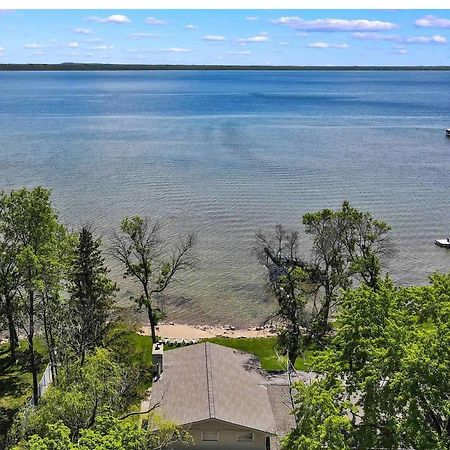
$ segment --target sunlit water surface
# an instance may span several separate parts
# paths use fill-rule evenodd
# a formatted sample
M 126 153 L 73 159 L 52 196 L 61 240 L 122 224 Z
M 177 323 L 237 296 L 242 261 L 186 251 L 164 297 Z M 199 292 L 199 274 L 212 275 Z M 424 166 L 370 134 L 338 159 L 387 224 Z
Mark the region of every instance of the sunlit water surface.
M 183 71 L 179 72 L 82 72 L 0 73 L 0 184 L 3 189 L 42 184 L 52 189 L 54 202 L 63 221 L 73 226 L 93 222 L 106 243 L 123 216 L 139 214 L 161 219 L 169 238 L 191 230 L 198 232 L 198 268 L 172 290 L 168 308 L 173 320 L 246 324 L 259 322 L 274 308 L 265 289 L 264 273 L 252 252 L 255 230 L 267 230 L 277 223 L 300 227 L 302 213 L 326 207 L 337 208 L 344 199 L 392 225 L 397 253 L 388 270 L 400 284 L 425 283 L 430 272 L 450 270 L 450 252 L 434 246 L 434 238 L 450 236 L 450 139 L 445 138 L 444 129 L 450 126 L 450 72 L 221 72 Z M 118 268 L 111 262 L 113 273 L 120 280 L 122 298 L 131 295 L 136 287 L 120 279 Z

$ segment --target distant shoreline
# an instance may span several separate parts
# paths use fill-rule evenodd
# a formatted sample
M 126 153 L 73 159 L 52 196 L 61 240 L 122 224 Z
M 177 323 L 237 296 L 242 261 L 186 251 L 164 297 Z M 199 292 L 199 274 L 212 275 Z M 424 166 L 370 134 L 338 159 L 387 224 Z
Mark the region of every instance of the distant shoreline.
M 58 64 L 0 64 L 0 71 L 134 71 L 144 71 L 167 70 L 178 71 L 182 70 L 199 71 L 224 71 L 222 70 L 247 71 L 450 71 L 450 66 L 275 66 L 253 65 L 249 66 L 241 65 L 171 65 L 157 64 L 153 65 L 133 64 L 111 64 L 89 63 L 62 63 Z

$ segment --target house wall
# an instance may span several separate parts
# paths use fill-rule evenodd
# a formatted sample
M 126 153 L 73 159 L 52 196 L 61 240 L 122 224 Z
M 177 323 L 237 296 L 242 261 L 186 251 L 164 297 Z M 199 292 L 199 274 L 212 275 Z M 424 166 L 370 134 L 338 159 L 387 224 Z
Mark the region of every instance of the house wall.
M 173 446 L 173 450 L 185 449 L 192 447 L 199 450 L 207 450 L 217 448 L 231 450 L 266 450 L 266 435 L 265 433 L 253 431 L 246 428 L 233 425 L 211 419 L 211 420 L 206 421 L 191 425 L 188 430 L 193 439 L 194 445 L 192 446 L 180 445 Z M 219 442 L 206 442 L 202 441 L 202 432 L 218 431 L 219 435 Z M 243 432 L 253 432 L 254 440 L 253 442 L 237 442 L 237 434 Z

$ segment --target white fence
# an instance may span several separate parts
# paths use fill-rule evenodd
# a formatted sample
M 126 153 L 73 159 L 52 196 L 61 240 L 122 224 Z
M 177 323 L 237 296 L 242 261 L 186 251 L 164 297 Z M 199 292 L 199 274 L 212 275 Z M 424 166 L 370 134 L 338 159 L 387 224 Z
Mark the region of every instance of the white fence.
M 49 363 L 46 368 L 44 373 L 39 383 L 38 388 L 38 399 L 42 396 L 53 381 L 52 371 L 51 368 L 51 364 Z M 30 406 L 35 406 L 35 403 L 34 394 L 29 401 Z

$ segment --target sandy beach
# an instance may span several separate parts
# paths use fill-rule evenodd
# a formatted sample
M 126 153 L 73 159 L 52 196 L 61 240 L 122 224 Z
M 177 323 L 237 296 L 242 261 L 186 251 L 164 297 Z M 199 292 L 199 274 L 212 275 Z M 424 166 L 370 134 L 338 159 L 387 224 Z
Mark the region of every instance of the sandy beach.
M 157 333 L 161 338 L 194 340 L 215 337 L 231 337 L 236 338 L 241 337 L 245 338 L 258 337 L 269 337 L 275 335 L 275 328 L 270 326 L 260 327 L 251 327 L 244 329 L 235 329 L 234 327 L 226 325 L 222 326 L 198 325 L 177 324 L 172 322 L 158 324 Z M 150 326 L 141 326 L 141 334 L 150 335 Z

